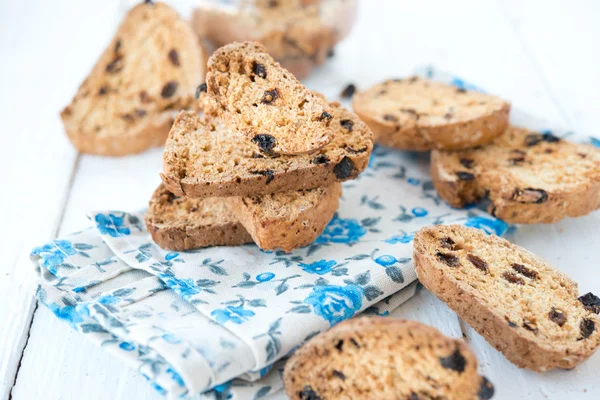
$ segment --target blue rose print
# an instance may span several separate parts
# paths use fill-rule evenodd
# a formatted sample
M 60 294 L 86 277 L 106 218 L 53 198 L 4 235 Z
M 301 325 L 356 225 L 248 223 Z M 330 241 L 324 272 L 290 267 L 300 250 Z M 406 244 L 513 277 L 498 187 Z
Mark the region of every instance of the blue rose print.
M 76 310 L 74 306 L 66 306 L 61 308 L 56 304 L 51 304 L 47 306 L 58 318 L 67 322 L 72 326 L 74 326 L 78 323 L 83 321 L 83 319 L 79 313 Z
M 201 292 L 201 290 L 197 287 L 192 279 L 184 279 L 182 280 L 176 279 L 169 275 L 163 274 L 158 276 L 164 281 L 167 286 L 186 299 L 188 299 L 193 296 Z
M 105 305 L 111 305 L 116 303 L 120 300 L 118 297 L 111 295 L 105 295 L 107 296 L 103 296 L 99 299 L 99 303 Z
M 95 221 L 97 224 L 97 229 L 103 234 L 107 234 L 113 237 L 117 237 L 130 234 L 130 229 L 124 225 L 125 212 L 119 217 L 111 213 L 107 215 L 101 214 L 97 214 L 95 217 Z
M 42 258 L 44 267 L 48 268 L 50 272 L 55 273 L 56 269 L 55 267 L 63 263 L 65 259 L 69 256 L 77 254 L 77 250 L 73 248 L 73 244 L 69 241 L 65 240 L 56 240 L 43 246 L 34 248 L 31 254 L 34 255 L 38 255 Z
M 420 184 L 420 180 L 416 178 L 408 178 L 406 182 L 414 186 L 418 186 Z
M 472 216 L 467 219 L 464 226 L 471 227 L 481 229 L 488 234 L 495 234 L 500 236 L 506 233 L 508 229 L 508 224 L 502 220 L 483 217 L 476 216 Z
M 178 337 L 171 333 L 166 333 L 162 335 L 162 339 L 171 344 L 177 344 L 181 343 L 181 341 Z
M 303 302 L 312 307 L 314 313 L 320 316 L 329 322 L 330 327 L 344 320 L 352 317 L 361 308 L 362 304 L 363 289 L 359 285 L 352 284 L 344 286 L 337 286 L 333 285 L 329 286 L 315 286 L 310 294 Z
M 169 261 L 174 259 L 178 257 L 179 255 L 179 253 L 175 252 L 169 252 L 169 253 L 165 255 L 165 261 Z
M 128 342 L 121 342 L 119 346 L 122 349 L 126 351 L 133 351 L 135 348 L 136 347 L 132 344 Z
M 404 234 L 397 235 L 392 237 L 392 238 L 384 240 L 384 242 L 391 244 L 404 243 L 402 244 L 410 243 L 414 238 L 414 234 L 408 234 L 402 233 Z
M 390 255 L 384 255 L 377 257 L 374 261 L 378 264 L 382 266 L 387 267 L 393 265 L 397 262 L 396 258 Z
M 321 260 L 310 264 L 300 263 L 299 262 L 299 266 L 302 267 L 302 270 L 308 273 L 322 275 L 326 274 L 332 271 L 334 266 L 336 265 L 336 261 L 332 260 L 326 261 L 328 260 Z
M 249 318 L 255 315 L 253 311 L 244 309 L 244 306 L 236 306 L 238 307 L 229 306 L 224 309 L 216 309 L 211 312 L 211 316 L 215 319 L 217 323 L 222 324 L 227 322 L 231 322 L 237 324 L 241 324 L 244 322 L 248 321 Z
M 275 274 L 271 272 L 267 272 L 259 274 L 256 277 L 256 281 L 261 282 L 267 282 L 272 280 L 275 276 Z
M 233 394 L 232 396 L 231 391 L 232 383 L 233 382 L 229 381 L 222 384 L 218 385 L 213 388 L 213 392 L 215 395 L 215 400 L 224 400 L 232 398 Z
M 597 146 L 595 147 L 600 147 L 600 140 L 599 138 L 591 137 L 591 141 L 592 145 Z
M 173 380 L 174 381 L 181 387 L 185 386 L 185 384 L 181 376 L 175 370 L 170 367 L 168 369 L 167 367 L 166 373 L 170 375 Z
M 421 207 L 416 207 L 411 210 L 412 214 L 416 217 L 423 217 L 427 215 L 428 215 L 428 211 Z
M 336 213 L 321 235 L 316 239 L 315 243 L 326 243 L 330 242 L 335 243 L 355 243 L 360 238 L 366 234 L 366 231 L 356 219 L 342 219 L 338 217 L 337 213 Z

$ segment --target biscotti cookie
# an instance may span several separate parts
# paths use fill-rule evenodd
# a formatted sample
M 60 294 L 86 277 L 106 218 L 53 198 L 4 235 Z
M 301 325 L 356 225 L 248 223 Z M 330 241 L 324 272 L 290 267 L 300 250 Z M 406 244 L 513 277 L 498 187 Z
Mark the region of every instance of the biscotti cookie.
M 510 107 L 509 103 L 496 97 L 416 77 L 404 79 L 387 80 L 353 96 L 353 109 L 364 122 L 373 130 L 377 143 L 404 150 L 422 151 L 436 149 L 461 149 L 475 147 L 489 142 L 502 134 L 508 125 Z
M 425 400 L 430 399 L 464 400 L 489 399 L 494 395 L 494 388 L 488 380 L 477 373 L 477 358 L 463 341 L 446 337 L 434 328 L 413 321 L 376 317 L 361 317 L 343 322 L 313 338 L 296 351 L 286 364 L 283 377 L 286 393 L 292 400 L 347 399 Z
M 367 166 L 373 145 L 373 134 L 363 122 L 354 114 L 346 110 L 337 103 L 331 103 L 332 114 L 331 127 L 334 131 L 333 141 L 318 152 L 294 156 L 281 156 L 277 158 L 265 157 L 257 151 L 256 147 L 225 127 L 215 118 L 201 118 L 193 112 L 183 112 L 177 117 L 165 146 L 162 177 L 164 183 L 173 193 L 190 197 L 237 196 L 250 196 L 267 194 L 277 192 L 326 187 L 333 183 L 356 178 Z
M 543 260 L 522 248 L 494 235 L 488 235 L 480 230 L 458 226 L 437 226 L 422 228 L 414 237 L 414 258 L 417 274 L 420 282 L 442 300 L 510 361 L 519 367 L 540 371 L 546 371 L 558 368 L 573 368 L 590 357 L 600 343 L 600 319 L 597 314 L 600 299 L 590 294 L 578 298 L 577 284 Z
M 308 76 L 314 67 L 323 63 L 331 52 L 335 44 L 347 36 L 354 22 L 356 13 L 356 0 L 277 0 L 241 1 L 234 4 L 215 3 L 211 0 L 207 0 L 198 3 L 192 17 L 192 26 L 200 37 L 207 38 L 219 47 L 233 42 L 249 40 L 259 42 L 264 45 L 271 56 L 299 79 Z
M 146 2 L 135 7 L 128 13 L 108 47 L 81 86 L 70 104 L 60 113 L 67 135 L 80 152 L 103 155 L 118 156 L 140 152 L 150 147 L 164 144 L 174 117 L 174 111 L 192 106 L 195 87 L 204 80 L 205 54 L 190 26 L 165 4 Z
M 434 185 L 440 196 L 452 206 L 459 207 L 484 199 L 489 200 L 489 212 L 506 222 L 527 224 L 540 223 L 553 223 L 563 218 L 581 216 L 600 208 L 600 151 L 592 146 L 576 144 L 559 138 L 549 133 L 540 133 L 510 126 L 505 134 L 487 146 L 475 149 L 459 151 L 433 151 L 431 158 L 431 171 Z
M 226 198 L 230 203 L 236 216 L 248 231 L 257 245 L 264 250 L 271 250 L 280 249 L 286 252 L 311 244 L 322 232 L 333 216 L 338 207 L 341 194 L 341 183 L 334 183 L 328 187 L 276 193 L 267 195 L 243 197 L 232 197 Z
M 145 217 L 146 226 L 154 241 L 162 248 L 177 251 L 220 245 L 234 246 L 252 242 L 252 238 L 233 212 L 230 204 L 221 198 L 193 199 L 176 196 L 169 192 L 165 186 L 161 184 L 152 195 Z
M 291 74 L 274 61 L 261 44 L 250 42 L 229 44 L 219 49 L 208 59 L 207 84 L 208 93 L 215 101 L 219 115 L 228 128 L 241 134 L 254 144 L 257 150 L 269 156 L 304 153 L 320 149 L 331 141 L 333 133 L 331 128 L 332 110 L 325 100 L 315 95 L 306 88 Z

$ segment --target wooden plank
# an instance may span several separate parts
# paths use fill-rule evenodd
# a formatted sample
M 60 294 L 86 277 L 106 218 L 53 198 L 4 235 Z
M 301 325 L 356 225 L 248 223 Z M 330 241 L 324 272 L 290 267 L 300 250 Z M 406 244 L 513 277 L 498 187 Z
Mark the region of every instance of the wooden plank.
M 568 9 L 565 2 L 558 0 L 545 1 L 542 8 L 536 1 L 503 0 L 500 2 L 505 14 L 512 24 L 514 32 L 519 39 L 525 52 L 543 80 L 546 90 L 551 96 L 563 119 L 568 122 L 571 128 L 582 134 L 600 136 L 600 116 L 597 111 L 597 106 L 600 101 L 600 74 L 598 74 L 598 56 L 596 51 L 600 38 L 600 28 L 597 22 L 597 17 L 600 13 L 600 3 L 593 0 L 584 0 L 568 3 Z
M 0 36 L 3 60 L 0 64 L 0 87 L 5 95 L 2 99 L 2 109 L 10 111 L 3 120 L 5 142 L 0 151 L 4 176 L 3 186 L 12 190 L 3 196 L 0 218 L 11 230 L 0 242 L 0 250 L 5 260 L 0 266 L 0 288 L 7 301 L 0 303 L 0 320 L 5 321 L 0 327 L 0 377 L 0 398 L 7 398 L 13 385 L 27 339 L 35 304 L 33 293 L 36 283 L 36 277 L 28 257 L 31 248 L 55 237 L 76 164 L 77 154 L 64 134 L 58 113 L 68 102 L 85 75 L 95 61 L 98 46 L 103 46 L 102 32 L 112 28 L 117 3 L 77 4 L 37 1 L 35 5 L 30 2 L 2 2 L 1 10 Z M 50 16 L 61 16 L 59 22 Z
M 592 20 L 593 10 L 598 8 L 598 2 L 571 2 L 567 13 L 563 4 L 556 1 L 544 2 L 543 7 L 532 1 L 509 1 L 501 1 L 501 9 L 513 28 L 513 36 L 519 41 L 521 48 L 542 84 L 544 96 L 552 101 L 553 107 L 538 115 L 546 118 L 554 110 L 559 122 L 579 132 L 597 132 L 600 127 L 600 118 L 592 107 L 598 95 L 594 89 L 600 81 L 591 59 L 594 55 L 581 50 L 593 45 L 593 37 L 600 38 L 600 30 Z M 600 359 L 597 355 L 573 371 L 554 371 L 542 374 L 516 368 L 471 328 L 462 322 L 468 340 L 477 354 L 484 372 L 496 385 L 498 398 L 560 398 L 595 399 L 600 396 L 600 385 L 597 381 L 596 372 L 600 366 Z M 541 256 L 580 283 L 580 293 L 589 291 L 600 292 L 600 274 L 596 268 L 589 268 L 600 264 L 600 254 L 592 250 L 600 241 L 600 233 L 597 228 L 600 221 L 600 211 L 586 217 L 564 220 L 554 225 L 521 226 L 511 240 Z M 573 72 L 576 64 L 578 72 Z
M 36 279 L 27 256 L 32 247 L 54 237 L 62 212 L 77 154 L 64 135 L 58 112 L 66 103 L 91 63 L 86 56 L 95 39 L 87 40 L 85 35 L 100 27 L 92 25 L 83 28 L 79 27 L 79 21 L 72 18 L 78 7 L 41 1 L 36 5 L 27 2 L 4 2 L 0 5 L 2 18 L 0 37 L 3 61 L 0 65 L 0 84 L 3 94 L 1 108 L 8 111 L 3 119 L 4 143 L 0 150 L 3 174 L 3 187 L 11 191 L 4 194 L 0 215 L 3 225 L 9 227 L 0 244 L 0 250 L 4 258 L 0 268 L 0 288 L 7 301 L 0 303 L 0 320 L 5 321 L 0 327 L 0 377 L 0 398 L 6 398 L 14 382 L 35 306 L 32 294 Z M 60 25 L 50 15 L 62 15 Z M 82 34 L 77 41 L 72 33 L 77 31 Z

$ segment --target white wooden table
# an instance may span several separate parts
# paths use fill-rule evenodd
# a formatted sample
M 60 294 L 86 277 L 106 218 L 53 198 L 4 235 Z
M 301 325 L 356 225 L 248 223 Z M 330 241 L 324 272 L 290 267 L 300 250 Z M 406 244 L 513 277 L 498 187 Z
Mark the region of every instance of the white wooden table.
M 27 255 L 33 246 L 87 225 L 84 214 L 89 209 L 137 209 L 144 206 L 159 180 L 161 150 L 156 149 L 137 156 L 115 159 L 77 154 L 65 137 L 58 113 L 66 105 L 112 35 L 128 5 L 126 1 L 0 1 L 0 108 L 4 139 L 0 151 L 2 178 L 0 265 L 0 399 L 161 399 L 139 375 L 91 344 L 34 301 L 35 276 Z M 600 2 L 556 0 L 438 1 L 362 0 L 359 19 L 350 38 L 337 47 L 334 59 L 307 82 L 309 86 L 334 96 L 347 82 L 357 82 L 362 87 L 381 79 L 409 74 L 417 65 L 433 64 L 463 77 L 490 91 L 513 101 L 514 106 L 584 134 L 600 135 L 600 76 L 598 72 L 600 39 Z M 497 385 L 497 399 L 600 399 L 600 353 L 575 370 L 539 374 L 515 368 L 431 294 L 424 290 L 393 314 L 428 323 L 455 337 L 464 336 L 479 357 L 482 371 Z M 513 240 L 552 262 L 580 283 L 580 292 L 600 291 L 600 211 L 583 218 L 567 220 L 548 226 L 521 227 Z M 187 12 L 193 0 L 175 3 L 182 12 Z

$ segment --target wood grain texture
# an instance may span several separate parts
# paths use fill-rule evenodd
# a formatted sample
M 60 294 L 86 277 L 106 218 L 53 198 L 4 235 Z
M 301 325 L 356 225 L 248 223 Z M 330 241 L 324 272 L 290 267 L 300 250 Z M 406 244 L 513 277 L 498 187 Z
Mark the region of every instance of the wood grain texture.
M 161 151 L 155 150 L 123 160 L 84 156 L 76 163 L 77 156 L 64 135 L 58 115 L 109 40 L 130 1 L 78 2 L 68 0 L 49 2 L 39 0 L 28 2 L 0 2 L 0 106 L 8 142 L 0 150 L 0 159 L 11 196 L 3 196 L 0 218 L 4 225 L 0 250 L 5 257 L 0 266 L 0 292 L 14 300 L 0 303 L 0 331 L 0 399 L 8 398 L 12 388 L 12 399 L 161 399 L 137 373 L 84 339 L 41 307 L 30 324 L 35 304 L 30 294 L 35 280 L 28 258 L 30 247 L 88 224 L 83 213 L 91 209 L 119 208 L 135 210 L 145 206 L 159 179 Z M 600 135 L 598 55 L 594 51 L 600 38 L 599 5 L 592 0 L 565 3 L 561 1 L 512 0 L 481 2 L 475 0 L 400 2 L 396 0 L 362 0 L 357 24 L 349 38 L 336 47 L 336 56 L 304 82 L 311 88 L 321 91 L 334 101 L 343 87 L 352 82 L 363 89 L 383 79 L 410 74 L 416 66 L 432 64 L 468 79 L 488 91 L 511 100 L 514 107 L 588 134 Z M 496 384 L 497 399 L 591 399 L 600 397 L 600 387 L 594 372 L 600 368 L 599 354 L 575 370 L 538 374 L 515 368 L 431 294 L 424 290 L 391 315 L 418 320 L 434 326 L 454 338 L 464 334 L 480 360 L 481 372 Z M 553 225 L 522 227 L 512 239 L 541 256 L 579 282 L 581 292 L 600 291 L 599 278 L 600 253 L 595 249 L 600 241 L 600 212 L 582 218 L 565 220 Z M 190 10 L 191 0 L 172 1 L 181 12 Z M 285 398 L 281 393 L 271 398 Z

